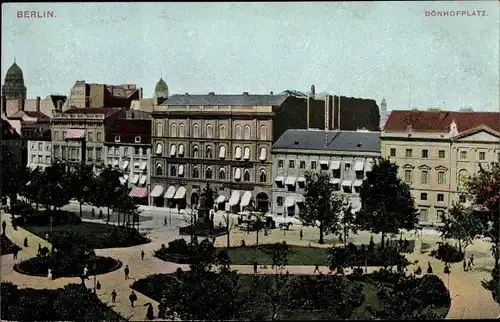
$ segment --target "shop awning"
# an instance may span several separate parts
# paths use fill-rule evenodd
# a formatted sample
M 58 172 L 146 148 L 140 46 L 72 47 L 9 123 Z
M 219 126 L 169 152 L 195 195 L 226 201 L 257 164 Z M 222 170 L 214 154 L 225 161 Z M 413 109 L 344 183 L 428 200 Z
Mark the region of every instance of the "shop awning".
M 362 185 L 363 181 L 364 180 L 355 180 L 353 185 L 356 187 L 360 187 Z
M 135 174 L 131 182 L 133 184 L 137 184 L 137 183 L 139 179 L 139 175 L 136 174 L 136 176 Z
M 290 176 L 288 177 L 287 177 L 285 181 L 285 185 L 295 185 L 296 181 L 296 177 Z
M 295 204 L 295 198 L 291 196 L 287 196 L 289 197 L 286 197 L 285 202 L 285 207 L 293 207 Z
M 364 162 L 362 161 L 356 161 L 355 165 L 354 169 L 355 167 L 355 171 L 363 171 L 364 169 Z
M 119 179 L 121 184 L 124 185 L 125 184 L 127 180 L 125 178 L 121 177 Z
M 167 189 L 167 190 L 164 196 L 165 199 L 172 199 L 174 197 L 176 190 L 175 186 L 169 186 Z
M 138 169 L 140 166 L 140 162 L 134 162 L 134 168 Z
M 176 154 L 176 145 L 174 144 L 171 145 L 170 156 L 175 156 Z
M 182 144 L 179 145 L 179 149 L 178 153 L 180 156 L 184 155 L 184 145 Z
M 145 170 L 147 166 L 147 162 L 146 161 L 142 161 L 144 162 L 141 162 L 140 166 L 140 170 L 143 171 Z
M 129 195 L 130 197 L 143 198 L 147 196 L 147 188 L 142 187 L 138 187 L 134 186 L 130 192 Z
M 129 176 L 130 175 L 127 174 L 123 175 L 123 178 L 126 180 L 130 179 L 129 178 Z
M 226 156 L 226 150 L 225 146 L 221 146 L 219 152 L 219 157 L 220 159 L 224 159 Z
M 262 161 L 265 161 L 267 158 L 267 152 L 266 148 L 261 148 L 260 153 L 260 157 L 258 158 Z
M 321 160 L 320 163 L 321 166 L 323 166 L 327 167 L 329 162 L 330 161 Z
M 241 147 L 236 147 L 235 152 L 235 159 L 240 159 L 241 157 Z
M 185 196 L 186 192 L 186 188 L 184 186 L 180 186 L 177 190 L 177 192 L 175 194 L 174 199 L 183 199 Z
M 303 195 L 296 195 L 295 199 L 297 203 L 304 203 L 305 199 Z
M 243 207 L 244 207 L 248 206 L 252 197 L 252 195 L 251 191 L 245 191 L 241 199 L 241 201 L 240 205 Z
M 366 161 L 365 169 L 366 167 L 366 172 L 368 172 L 372 171 L 373 167 L 373 163 L 372 161 L 368 161 L 367 163 Z
M 352 186 L 352 181 L 348 180 L 344 180 L 342 183 L 343 188 L 344 187 L 348 187 Z
M 116 167 L 120 166 L 119 165 L 119 161 L 118 160 L 114 160 L 113 162 L 113 166 Z
M 153 189 L 151 193 L 150 192 L 150 197 L 155 197 L 155 198 L 160 196 L 163 192 L 164 189 L 163 186 L 159 185 L 156 185 Z
M 335 178 L 331 178 L 330 180 L 330 184 L 338 184 L 340 181 L 340 179 Z
M 184 165 L 179 165 L 178 174 L 178 176 L 183 176 L 184 174 Z
M 66 133 L 65 139 L 67 140 L 72 139 L 81 139 L 85 137 L 85 130 L 83 129 L 69 129 Z
M 244 158 L 245 160 L 249 160 L 250 158 L 250 148 L 246 147 L 244 151 Z
M 146 175 L 142 175 L 139 182 L 140 185 L 145 185 L 146 181 L 147 181 L 147 177 Z
M 283 182 L 284 181 L 284 177 L 283 176 L 279 176 L 275 178 L 275 181 L 278 182 Z
M 225 196 L 223 195 L 219 195 L 217 199 L 216 198 L 216 203 L 223 203 L 225 200 Z
M 240 191 L 233 191 L 228 204 L 231 206 L 236 205 L 239 203 L 240 195 L 241 194 Z
M 122 166 L 122 169 L 125 170 L 128 168 L 129 164 L 129 160 L 125 160 Z
M 303 177 L 298 177 L 297 180 L 297 182 L 304 182 L 307 180 Z
M 235 171 L 235 177 L 234 175 L 235 180 L 240 180 L 241 178 L 241 170 L 240 168 L 236 168 Z
M 340 169 L 340 163 L 342 162 L 338 161 L 331 161 L 330 165 L 330 169 L 332 170 L 336 170 Z
M 162 146 L 161 144 L 157 144 L 156 149 L 156 154 L 161 155 L 162 153 Z

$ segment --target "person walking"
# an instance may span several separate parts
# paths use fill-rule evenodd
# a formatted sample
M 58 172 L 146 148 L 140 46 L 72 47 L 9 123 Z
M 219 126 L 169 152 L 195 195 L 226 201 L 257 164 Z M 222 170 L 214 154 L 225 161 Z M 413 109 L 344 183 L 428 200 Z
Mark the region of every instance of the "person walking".
M 134 292 L 133 290 L 129 296 L 129 299 L 131 303 L 131 306 L 134 307 L 134 302 L 137 301 L 137 297 L 135 293 Z
M 467 268 L 468 270 L 472 270 L 472 261 L 470 258 L 467 264 Z
M 141 260 L 145 260 L 144 259 L 145 254 L 143 250 L 141 250 Z
M 146 315 L 146 319 L 149 320 L 153 320 L 154 318 L 154 314 L 153 307 L 151 303 L 148 303 L 148 306 Z
M 433 274 L 433 269 L 429 261 L 428 264 L 427 274 Z
M 468 269 L 467 268 L 467 263 L 465 258 L 464 257 L 463 264 L 463 269 L 465 273 Z
M 301 229 L 299 234 L 300 238 L 301 241 L 303 238 L 303 230 Z
M 470 262 L 472 266 L 475 266 L 474 261 L 474 255 L 472 254 L 471 254 L 470 259 L 469 263 Z
M 128 280 L 129 276 L 129 268 L 127 264 L 124 270 L 125 276 L 125 280 Z
M 17 260 L 18 253 L 18 249 L 16 247 L 13 252 L 13 259 L 16 260 Z
M 257 261 L 254 261 L 253 266 L 254 275 L 255 274 L 257 274 L 257 269 L 258 265 Z
M 24 241 L 23 245 L 24 243 L 24 247 L 28 247 L 28 239 L 29 238 L 25 237 Z
M 5 221 L 3 221 L 2 224 L 2 234 L 5 235 L 6 231 L 6 227 L 7 225 Z
M 315 264 L 315 269 L 313 273 L 320 272 L 319 269 L 319 265 L 317 264 Z
M 116 298 L 117 294 L 114 288 L 111 294 L 112 299 L 112 303 L 116 303 Z
M 166 319 L 166 310 L 164 302 L 165 304 L 165 299 L 163 298 L 158 305 L 158 318 L 161 319 Z
M 38 249 L 38 255 L 41 255 L 41 245 L 39 242 Z
M 89 266 L 85 265 L 83 273 L 84 277 L 87 278 L 88 274 L 88 267 Z

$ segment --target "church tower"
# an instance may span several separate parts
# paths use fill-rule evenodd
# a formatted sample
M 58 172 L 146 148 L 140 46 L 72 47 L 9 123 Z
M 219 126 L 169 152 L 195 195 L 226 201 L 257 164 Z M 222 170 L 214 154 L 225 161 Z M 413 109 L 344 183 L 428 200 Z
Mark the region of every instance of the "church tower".
M 155 89 L 154 99 L 154 103 L 158 104 L 159 105 L 160 104 L 167 99 L 168 99 L 169 94 L 169 90 L 166 82 L 161 78 L 160 79 L 157 83 Z
M 385 98 L 383 98 L 381 102 L 381 111 L 386 112 L 387 110 L 387 104 Z
M 7 100 L 12 99 L 26 99 L 27 95 L 27 89 L 24 84 L 24 80 L 23 73 L 20 67 L 16 63 L 14 59 L 14 62 L 10 68 L 7 71 L 2 88 L 2 94 Z

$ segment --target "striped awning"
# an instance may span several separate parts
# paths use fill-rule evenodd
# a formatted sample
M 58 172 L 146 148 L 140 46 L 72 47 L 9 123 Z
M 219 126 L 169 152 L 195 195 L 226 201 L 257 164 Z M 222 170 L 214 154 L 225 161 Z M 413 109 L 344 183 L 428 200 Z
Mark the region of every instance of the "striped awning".
M 355 165 L 354 169 L 355 167 L 355 171 L 363 171 L 364 169 L 364 165 L 365 165 L 364 161 L 356 161 Z
M 180 186 L 177 190 L 175 194 L 174 199 L 183 199 L 185 196 L 186 192 L 186 188 L 182 186 Z
M 336 160 L 337 161 L 331 161 L 330 165 L 330 169 L 332 170 L 336 170 L 340 169 L 340 161 Z
M 355 180 L 353 185 L 356 187 L 358 187 L 362 185 L 363 181 L 364 180 Z
M 65 140 L 74 139 L 81 139 L 85 137 L 85 130 L 83 129 L 69 129 L 66 133 Z
M 348 187 L 352 186 L 352 181 L 348 180 L 344 180 L 342 183 L 343 188 L 344 187 Z
M 279 176 L 275 178 L 275 181 L 278 182 L 283 182 L 284 178 L 283 176 Z
M 304 203 L 305 201 L 305 199 L 303 195 L 296 195 L 295 199 L 297 203 Z
M 147 166 L 147 162 L 145 161 L 143 161 L 140 166 L 140 170 L 143 171 L 145 170 Z
M 138 187 L 134 186 L 130 192 L 129 195 L 130 197 L 143 198 L 147 196 L 147 188 L 143 187 Z
M 340 179 L 336 178 L 331 178 L 329 182 L 331 183 L 329 184 L 338 184 L 340 181 Z
M 137 183 L 139 179 L 139 175 L 136 174 L 136 176 L 135 174 L 132 180 L 132 184 L 137 184 Z
M 175 186 L 169 186 L 164 196 L 165 199 L 172 199 L 174 197 L 176 190 Z
M 236 205 L 239 203 L 240 195 L 240 191 L 233 191 L 228 204 L 231 206 Z
M 287 177 L 285 181 L 285 185 L 293 185 L 291 186 L 295 185 L 296 181 L 296 177 L 290 176 L 288 177 Z
M 297 182 L 304 182 L 307 180 L 303 177 L 298 177 L 297 180 Z
M 243 207 L 248 206 L 252 197 L 252 195 L 251 191 L 245 191 L 241 199 L 241 201 L 240 205 Z
M 293 207 L 295 204 L 295 198 L 292 196 L 288 196 L 287 198 L 286 196 L 285 202 L 285 206 L 288 207 Z
M 147 176 L 143 175 L 142 175 L 139 182 L 140 185 L 145 185 L 145 184 L 147 180 Z
M 219 195 L 217 199 L 216 198 L 216 203 L 223 203 L 225 200 L 225 196 L 223 195 Z
M 155 197 L 155 198 L 160 196 L 163 192 L 163 186 L 159 185 L 156 185 L 153 189 L 151 193 L 150 194 L 151 197 Z

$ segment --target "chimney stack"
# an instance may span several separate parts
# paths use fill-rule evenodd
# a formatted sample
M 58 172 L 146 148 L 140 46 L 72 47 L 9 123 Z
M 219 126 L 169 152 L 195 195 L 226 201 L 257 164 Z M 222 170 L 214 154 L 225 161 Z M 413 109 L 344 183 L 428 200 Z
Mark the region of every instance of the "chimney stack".
M 58 100 L 57 103 L 57 110 L 61 112 L 62 110 L 62 105 L 63 105 L 61 100 Z
M 250 94 L 247 92 L 243 92 L 244 97 L 245 96 L 248 96 Z
M 315 98 L 315 86 L 313 85 L 311 85 L 311 96 L 314 100 Z
M 270 95 L 273 95 L 273 91 L 272 92 L 271 90 Z
M 140 87 L 139 92 L 139 99 L 143 99 L 143 87 Z
M 36 111 L 39 112 L 40 112 L 40 101 L 41 99 L 38 95 L 36 98 Z

